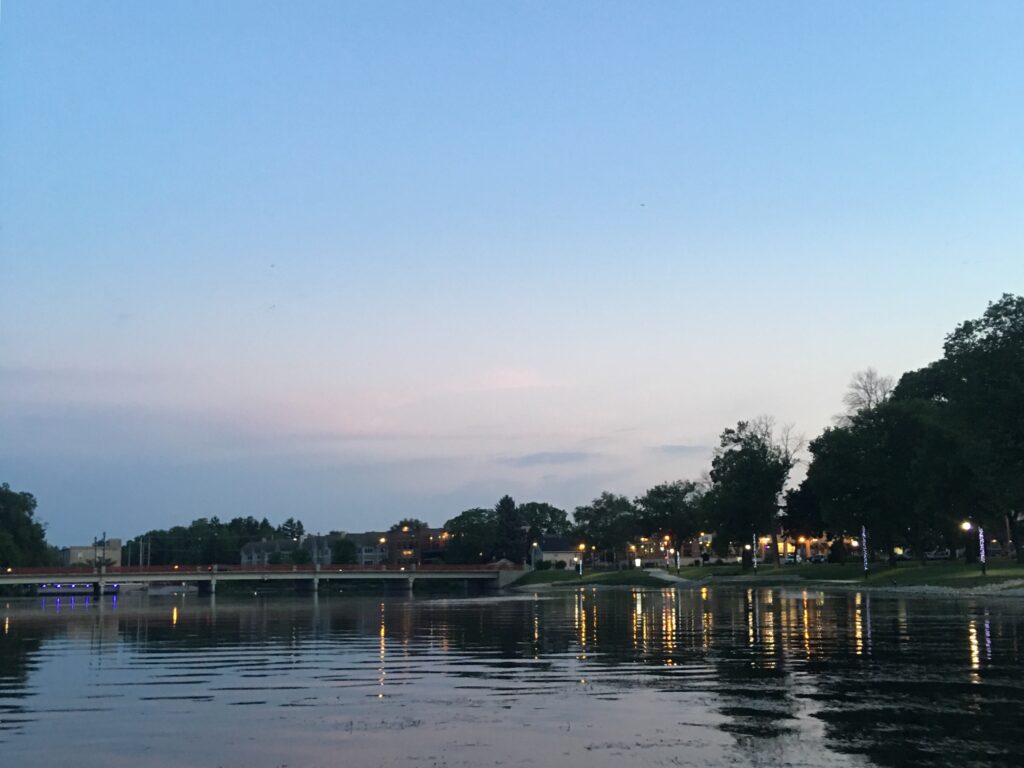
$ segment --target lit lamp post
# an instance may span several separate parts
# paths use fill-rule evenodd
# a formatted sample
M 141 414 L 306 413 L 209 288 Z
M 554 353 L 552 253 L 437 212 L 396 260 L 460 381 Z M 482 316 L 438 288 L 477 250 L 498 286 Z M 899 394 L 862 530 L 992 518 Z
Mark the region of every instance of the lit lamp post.
M 583 573 L 583 557 L 586 550 L 586 546 L 585 543 L 581 543 L 578 548 L 580 553 L 579 558 L 579 574 L 582 579 Z
M 987 575 L 986 550 L 984 535 L 984 527 L 978 524 L 978 536 L 979 560 L 981 567 L 982 575 Z M 966 533 L 972 529 L 972 524 L 968 519 L 961 523 L 961 529 Z
M 539 549 L 539 542 L 533 541 L 531 549 L 531 568 L 535 569 L 536 565 L 536 556 Z

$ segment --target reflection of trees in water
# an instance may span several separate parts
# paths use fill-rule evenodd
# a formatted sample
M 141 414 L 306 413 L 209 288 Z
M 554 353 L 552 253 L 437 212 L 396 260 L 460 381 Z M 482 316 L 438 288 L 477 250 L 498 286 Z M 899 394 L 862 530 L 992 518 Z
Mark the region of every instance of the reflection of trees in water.
M 141 600 L 139 606 L 54 612 L 18 614 L 13 628 L 0 638 L 0 705 L 6 708 L 3 719 L 31 716 L 20 702 L 42 646 L 53 636 L 86 642 L 101 656 L 121 645 L 131 647 L 143 668 L 173 665 L 175 653 L 186 663 L 197 663 L 205 653 L 233 674 L 288 669 L 302 665 L 313 674 L 362 679 L 374 667 L 380 680 L 431 673 L 489 679 L 493 685 L 536 686 L 567 681 L 582 675 L 611 688 L 646 687 L 678 699 L 682 708 L 699 699 L 715 709 L 745 757 L 755 763 L 783 761 L 805 736 L 821 749 L 863 755 L 879 765 L 936 764 L 1019 765 L 1019 743 L 1024 743 L 1021 630 L 1024 623 L 1020 609 L 942 600 L 906 600 L 859 593 L 824 595 L 815 591 L 714 589 L 694 590 L 580 590 L 539 599 L 431 600 L 365 596 L 209 600 L 195 597 Z
M 787 601 L 777 598 L 773 593 L 748 590 L 717 595 L 715 608 L 717 632 L 713 640 L 711 658 L 716 671 L 715 681 L 720 713 L 731 719 L 721 727 L 734 735 L 741 751 L 752 758 L 772 760 L 784 751 L 783 746 L 776 741 L 794 735 L 794 722 L 798 708 L 793 696 L 788 665 L 790 645 L 787 619 L 790 613 Z
M 853 607 L 853 643 L 846 654 L 832 652 L 820 673 L 826 677 L 820 695 L 824 708 L 818 716 L 825 722 L 827 737 L 838 750 L 865 755 L 878 765 L 1021 765 L 1024 739 L 1024 690 L 1021 686 L 1021 657 L 1016 641 L 1022 626 L 1019 612 L 1006 613 L 997 623 L 986 609 L 946 600 L 899 600 L 887 600 L 884 613 L 863 614 L 862 642 L 857 641 L 856 603 Z
M 0 636 L 0 744 L 4 741 L 10 732 L 20 730 L 24 723 L 29 717 L 29 710 L 23 701 L 31 695 L 28 688 L 29 675 L 38 667 L 38 655 L 44 639 L 37 634 L 31 634 L 20 631 L 16 625 L 13 629 L 9 618 L 5 618 L 5 625 Z

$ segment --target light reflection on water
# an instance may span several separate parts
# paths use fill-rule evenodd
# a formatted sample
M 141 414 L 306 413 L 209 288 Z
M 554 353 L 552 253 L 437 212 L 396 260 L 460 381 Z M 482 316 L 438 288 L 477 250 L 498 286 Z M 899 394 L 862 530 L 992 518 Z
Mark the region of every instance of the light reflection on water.
M 581 590 L 483 599 L 431 599 L 304 596 L 227 598 L 121 596 L 121 602 L 13 601 L 0 605 L 0 751 L 19 765 L 335 765 L 340 753 L 353 765 L 408 765 L 410 759 L 440 765 L 619 765 L 637 759 L 651 765 L 850 764 L 1017 765 L 1024 736 L 1024 606 L 1016 602 L 907 598 L 879 594 L 706 588 L 695 590 Z

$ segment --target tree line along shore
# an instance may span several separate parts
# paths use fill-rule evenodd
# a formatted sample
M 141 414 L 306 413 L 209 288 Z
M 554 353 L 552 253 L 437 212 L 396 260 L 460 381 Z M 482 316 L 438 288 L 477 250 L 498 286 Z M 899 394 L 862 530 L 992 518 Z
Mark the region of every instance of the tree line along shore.
M 870 368 L 854 375 L 843 399 L 845 409 L 822 433 L 807 443 L 767 415 L 744 420 L 722 430 L 704 476 L 661 483 L 633 498 L 607 491 L 570 512 L 544 502 L 517 503 L 507 494 L 495 505 L 461 511 L 436 530 L 415 518 L 402 519 L 380 534 L 382 548 L 390 534 L 429 531 L 438 538 L 429 556 L 450 563 L 488 562 L 500 559 L 537 564 L 536 552 L 553 540 L 570 541 L 590 568 L 619 568 L 635 564 L 639 548 L 655 544 L 666 565 L 722 563 L 725 568 L 752 569 L 756 562 L 782 564 L 796 542 L 815 542 L 819 555 L 840 569 L 854 555 L 876 564 L 924 563 L 941 551 L 948 559 L 983 560 L 998 555 L 1024 563 L 1020 526 L 1024 505 L 1024 297 L 1004 293 L 977 318 L 962 322 L 946 336 L 941 358 L 894 380 Z M 121 562 L 144 561 L 150 564 L 237 563 L 241 548 L 252 542 L 280 539 L 298 541 L 308 536 L 300 520 L 289 518 L 279 525 L 247 516 L 230 519 L 200 518 L 188 525 L 149 531 L 126 542 Z M 60 551 L 48 544 L 33 494 L 0 484 L 0 567 L 57 564 Z M 354 535 L 329 531 L 329 557 L 333 563 L 358 562 L 360 554 Z M 281 556 L 292 562 L 308 562 L 309 551 L 298 546 Z M 792 479 L 799 465 L 805 471 L 799 484 Z

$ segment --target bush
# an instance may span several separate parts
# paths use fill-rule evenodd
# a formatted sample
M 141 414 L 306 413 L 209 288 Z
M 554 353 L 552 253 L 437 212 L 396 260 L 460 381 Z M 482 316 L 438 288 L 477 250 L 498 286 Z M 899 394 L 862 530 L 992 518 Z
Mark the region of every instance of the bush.
M 538 561 L 535 566 L 535 569 L 539 571 L 543 571 L 550 570 L 553 566 L 553 562 L 545 560 Z
M 558 570 L 565 570 L 567 566 L 566 561 L 562 560 L 557 560 L 554 567 Z
M 832 542 L 827 559 L 828 563 L 836 563 L 843 564 L 846 562 L 848 555 L 847 549 L 841 538 Z

